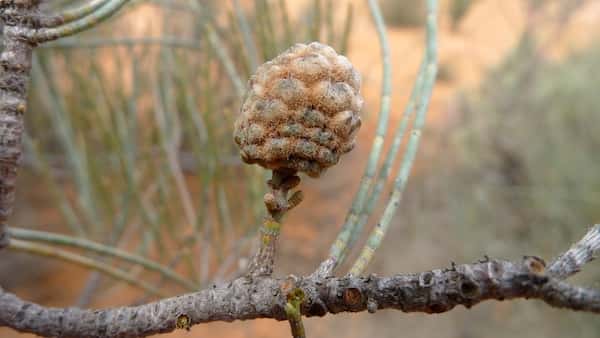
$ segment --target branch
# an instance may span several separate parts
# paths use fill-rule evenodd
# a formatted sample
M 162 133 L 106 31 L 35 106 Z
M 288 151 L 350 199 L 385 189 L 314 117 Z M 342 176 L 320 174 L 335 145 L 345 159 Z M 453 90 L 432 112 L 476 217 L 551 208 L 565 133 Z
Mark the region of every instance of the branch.
M 548 270 L 549 275 L 557 279 L 563 280 L 580 271 L 583 265 L 595 259 L 600 250 L 600 224 L 596 224 L 589 231 L 580 241 L 575 244 L 566 252 L 558 257 L 550 263 Z
M 23 116 L 26 110 L 27 89 L 31 67 L 31 58 L 34 45 L 24 37 L 31 29 L 31 21 L 26 19 L 36 10 L 37 4 L 34 0 L 30 3 L 24 2 L 16 4 L 12 1 L 0 0 L 0 20 L 3 25 L 3 39 L 4 49 L 0 55 L 0 249 L 7 247 L 9 240 L 5 224 L 12 211 L 15 194 L 15 187 L 18 167 L 22 152 L 21 144 L 24 127 L 24 121 Z
M 264 202 L 269 215 L 264 221 L 260 231 L 260 246 L 250 262 L 248 270 L 248 275 L 253 277 L 262 276 L 270 276 L 273 270 L 277 241 L 280 233 L 282 218 L 287 212 L 299 204 L 302 200 L 302 195 L 301 191 L 296 191 L 292 196 L 288 198 L 288 192 L 300 183 L 300 179 L 294 171 L 276 169 L 272 171 L 272 179 L 268 181 L 271 191 L 264 196 Z
M 90 14 L 70 23 L 52 28 L 43 28 L 30 32 L 29 37 L 33 42 L 40 43 L 47 42 L 78 33 L 91 28 L 110 17 L 131 0 L 109 0 L 99 7 L 94 9 Z
M 546 275 L 543 262 L 538 258 L 527 256 L 521 261 L 488 260 L 415 274 L 401 274 L 390 277 L 369 276 L 365 277 L 326 278 L 312 277 L 298 279 L 296 286 L 304 292 L 305 298 L 301 310 L 304 316 L 323 316 L 328 313 L 368 311 L 372 313 L 380 309 L 394 309 L 407 312 L 439 313 L 449 311 L 459 304 L 468 308 L 486 300 L 504 300 L 522 298 L 539 299 L 554 307 L 596 313 L 600 313 L 600 291 L 572 286 Z M 0 289 L 0 326 L 7 326 L 22 332 L 28 332 L 50 337 L 139 337 L 172 331 L 186 323 L 185 328 L 195 324 L 217 321 L 249 320 L 259 318 L 270 318 L 278 320 L 287 320 L 285 309 L 286 302 L 285 286 L 290 280 L 265 277 L 243 277 L 228 283 L 197 292 L 135 307 L 126 307 L 101 310 L 92 310 L 48 308 L 22 300 L 12 294 Z
M 54 28 L 39 28 L 38 16 L 40 0 L 0 0 L 0 22 L 3 26 L 3 38 L 4 48 L 0 56 L 0 250 L 9 244 L 9 238 L 6 228 L 6 221 L 12 212 L 15 196 L 15 187 L 18 169 L 22 154 L 22 142 L 24 127 L 24 115 L 27 108 L 27 94 L 32 62 L 32 54 L 34 47 L 40 43 L 76 33 L 92 27 L 113 14 L 130 0 L 111 0 L 90 14 L 81 19 L 65 25 Z
M 8 228 L 8 232 L 12 238 L 23 240 L 36 241 L 68 246 L 86 250 L 96 253 L 113 257 L 141 266 L 149 270 L 160 273 L 164 277 L 175 282 L 181 286 L 188 290 L 196 290 L 199 288 L 194 283 L 180 275 L 171 269 L 149 259 L 136 255 L 132 254 L 114 247 L 108 246 L 88 240 L 54 233 L 17 228 Z
M 121 280 L 135 287 L 137 287 L 149 293 L 158 297 L 164 297 L 165 294 L 144 281 L 141 281 L 131 276 L 131 274 L 90 258 L 73 253 L 48 246 L 32 242 L 14 239 L 10 239 L 9 248 L 15 250 L 58 259 L 102 272 L 118 280 Z
M 91 1 L 80 6 L 75 8 L 67 9 L 57 14 L 47 17 L 41 18 L 39 24 L 43 27 L 54 27 L 77 20 L 82 18 L 90 14 L 96 10 L 110 1 L 111 0 L 91 0 Z
M 378 248 L 383 240 L 390 226 L 394 215 L 400 204 L 404 190 L 414 163 L 426 117 L 437 73 L 437 30 L 436 26 L 437 14 L 437 2 L 434 0 L 428 0 L 427 25 L 425 59 L 423 81 L 422 88 L 418 88 L 419 93 L 418 96 L 420 100 L 417 107 L 414 125 L 407 143 L 405 153 L 394 182 L 393 189 L 384 211 L 378 222 L 372 230 L 364 246 L 355 262 L 350 270 L 350 274 L 359 275 L 363 273 Z M 419 79 L 417 79 L 417 86 L 421 85 Z
M 99 48 L 121 46 L 135 46 L 139 45 L 146 46 L 153 45 L 166 46 L 174 48 L 179 48 L 195 50 L 200 50 L 202 42 L 188 39 L 169 36 L 164 36 L 160 37 L 129 37 L 107 38 L 86 38 L 85 40 L 79 39 L 61 39 L 58 41 L 42 45 L 41 48 L 62 49 L 93 48 Z
M 386 28 L 377 2 L 370 0 L 369 5 L 370 12 L 376 28 L 380 45 L 382 64 L 382 76 L 380 110 L 379 110 L 376 133 L 372 143 L 366 166 L 357 191 L 355 195 L 350 209 L 346 215 L 344 223 L 335 240 L 331 246 L 328 257 L 322 262 L 315 272 L 315 275 L 323 276 L 327 276 L 332 274 L 336 267 L 342 264 L 349 250 L 351 239 L 356 231 L 361 230 L 357 228 L 358 217 L 367 202 L 368 194 L 374 180 L 379 160 L 383 147 L 388 128 L 392 88 L 392 68 L 389 43 L 388 41 Z

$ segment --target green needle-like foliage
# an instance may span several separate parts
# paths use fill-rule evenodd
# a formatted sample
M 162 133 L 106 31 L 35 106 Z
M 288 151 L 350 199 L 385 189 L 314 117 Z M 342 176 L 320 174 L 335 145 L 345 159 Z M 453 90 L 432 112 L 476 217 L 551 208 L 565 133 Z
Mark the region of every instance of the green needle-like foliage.
M 29 110 L 36 113 L 26 114 L 28 133 L 26 137 L 24 166 L 39 183 L 50 188 L 42 194 L 59 214 L 43 223 L 51 225 L 43 228 L 63 235 L 14 229 L 15 237 L 44 243 L 44 250 L 22 245 L 13 248 L 35 254 L 55 250 L 57 245 L 82 249 L 84 265 L 104 273 L 110 272 L 110 266 L 142 266 L 147 270 L 136 270 L 136 277 L 164 286 L 200 287 L 216 278 L 222 280 L 239 273 L 237 261 L 248 254 L 249 245 L 264 216 L 264 173 L 259 168 L 242 165 L 232 139 L 232 128 L 245 88 L 245 81 L 260 63 L 296 42 L 306 42 L 310 32 L 323 32 L 315 38 L 331 40 L 336 48 L 347 48 L 352 16 L 345 18 L 343 29 L 333 24 L 335 8 L 330 5 L 318 10 L 324 20 L 308 23 L 290 14 L 284 2 L 259 0 L 250 11 L 244 11 L 235 0 L 232 13 L 222 13 L 208 3 L 197 1 L 109 1 L 54 3 L 48 5 L 64 21 L 48 30 L 51 34 L 68 35 L 104 19 L 119 9 L 119 13 L 99 29 L 52 42 L 35 51 L 33 66 Z M 161 36 L 139 37 L 127 35 L 129 25 L 139 6 L 149 5 L 163 18 Z M 108 275 L 136 286 L 116 272 Z M 60 259 L 65 256 L 57 250 L 51 257 Z M 219 15 L 228 15 L 228 20 L 221 20 Z

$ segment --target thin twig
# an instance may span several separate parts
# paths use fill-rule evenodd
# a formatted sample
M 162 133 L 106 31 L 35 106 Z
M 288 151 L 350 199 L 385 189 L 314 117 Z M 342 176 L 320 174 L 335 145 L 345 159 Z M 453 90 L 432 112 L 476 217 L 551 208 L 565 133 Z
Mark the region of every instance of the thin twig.
M 126 272 L 112 267 L 87 257 L 81 256 L 70 252 L 31 242 L 16 239 L 12 239 L 9 244 L 9 249 L 15 250 L 48 257 L 55 258 L 68 262 L 99 271 L 113 278 L 124 281 L 133 286 L 144 290 L 158 297 L 165 297 L 165 294 L 145 282 L 132 277 Z
M 193 290 L 198 289 L 196 285 L 190 281 L 180 276 L 174 271 L 155 262 L 139 256 L 131 254 L 122 250 L 97 243 L 84 239 L 46 232 L 19 228 L 9 228 L 9 232 L 14 238 L 24 240 L 38 241 L 83 249 L 96 253 L 113 257 L 138 265 L 142 266 L 147 269 L 154 271 L 182 286 L 188 290 Z
M 566 252 L 558 257 L 548 265 L 548 274 L 555 278 L 562 280 L 580 271 L 583 266 L 597 257 L 600 252 L 600 224 L 596 224 L 586 235 L 585 237 L 575 244 Z
M 381 153 L 383 148 L 384 140 L 388 126 L 392 86 L 391 77 L 392 68 L 391 64 L 389 44 L 387 36 L 385 24 L 376 0 L 369 0 L 369 6 L 374 23 L 376 27 L 380 43 L 382 59 L 382 72 L 383 76 L 382 80 L 380 108 L 376 134 L 372 144 L 371 150 L 364 173 L 350 209 L 346 216 L 345 221 L 336 239 L 330 249 L 329 257 L 319 266 L 316 273 L 320 275 L 330 275 L 337 266 L 342 263 L 345 258 L 349 243 L 358 220 L 358 216 L 367 201 L 368 193 L 372 185 Z
M 331 313 L 368 311 L 372 313 L 382 309 L 394 309 L 406 312 L 438 313 L 450 311 L 459 304 L 469 308 L 486 300 L 538 299 L 554 307 L 600 314 L 600 291 L 591 289 L 573 286 L 554 278 L 546 273 L 543 260 L 533 256 L 525 256 L 519 261 L 492 260 L 488 258 L 472 264 L 456 265 L 446 268 L 422 272 L 384 277 L 375 276 L 334 278 L 313 276 L 298 278 L 243 277 L 221 285 L 215 285 L 204 290 L 139 306 L 97 310 L 48 308 L 22 300 L 13 294 L 0 289 L 0 326 L 6 326 L 22 332 L 28 332 L 49 337 L 142 337 L 158 333 L 164 333 L 202 323 L 217 321 L 247 320 L 261 318 L 272 318 L 278 320 L 289 320 L 284 307 L 288 303 L 286 288 L 290 279 L 294 280 L 293 286 L 301 291 L 305 296 L 299 310 L 302 316 L 321 316 Z M 594 247 L 599 246 L 600 236 L 588 235 Z M 186 322 L 185 327 L 177 324 Z
M 76 21 L 63 25 L 52 28 L 45 28 L 34 31 L 30 34 L 29 38 L 33 41 L 37 43 L 47 42 L 75 34 L 89 29 L 95 26 L 101 22 L 109 18 L 131 0 L 110 0 L 86 16 Z
M 381 243 L 391 223 L 393 217 L 398 207 L 412 167 L 418 149 L 423 127 L 424 127 L 429 104 L 435 82 L 437 71 L 437 0 L 427 0 L 428 11 L 427 15 L 426 58 L 427 62 L 425 67 L 426 69 L 423 91 L 419 98 L 419 106 L 417 111 L 413 129 L 411 132 L 404 157 L 395 181 L 392 193 L 381 218 L 372 231 L 358 258 L 351 269 L 349 274 L 360 275 L 372 259 L 374 253 Z
M 111 0 L 92 0 L 87 3 L 82 4 L 78 7 L 67 9 L 61 12 L 48 17 L 41 21 L 41 25 L 47 28 L 54 27 L 74 21 L 82 18 L 92 13 L 102 6 L 108 3 Z
M 288 199 L 288 191 L 296 187 L 300 183 L 300 179 L 293 170 L 277 169 L 272 171 L 272 178 L 268 183 L 272 191 L 264 195 L 264 201 L 269 215 L 264 221 L 260 231 L 260 246 L 258 251 L 252 259 L 249 266 L 248 275 L 253 277 L 260 276 L 270 276 L 273 271 L 274 259 L 277 241 L 280 231 L 282 219 L 286 212 L 299 204 L 301 200 L 301 193 L 299 190 Z

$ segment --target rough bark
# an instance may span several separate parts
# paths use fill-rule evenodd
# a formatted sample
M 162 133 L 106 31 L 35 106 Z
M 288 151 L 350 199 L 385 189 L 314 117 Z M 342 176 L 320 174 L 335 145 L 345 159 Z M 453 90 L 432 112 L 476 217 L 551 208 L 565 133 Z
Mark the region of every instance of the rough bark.
M 585 264 L 595 259 L 600 249 L 600 223 L 591 228 L 585 236 L 580 241 L 575 244 L 566 252 L 559 256 L 549 264 L 548 270 L 548 274 L 557 279 L 565 279 L 574 274 L 580 271 Z
M 0 1 L 0 19 L 4 26 L 3 39 L 4 49 L 0 57 L 0 249 L 8 245 L 8 235 L 6 231 L 6 222 L 12 211 L 14 200 L 17 171 L 21 157 L 21 140 L 24 128 L 23 118 L 26 108 L 27 89 L 31 65 L 32 52 L 35 45 L 27 37 L 30 33 L 35 21 L 31 19 L 37 5 L 35 1 Z
M 39 0 L 0 0 L 0 22 L 3 27 L 3 50 L 0 56 L 0 249 L 6 247 L 9 241 L 6 222 L 12 211 L 14 203 L 17 173 L 22 154 L 22 136 L 24 129 L 24 114 L 26 110 L 28 84 L 30 76 L 32 53 L 37 44 L 55 39 L 87 29 L 108 17 L 128 2 L 124 0 L 110 6 L 96 15 L 89 15 L 88 20 L 81 20 L 71 25 L 52 27 L 64 22 L 51 15 L 43 15 L 39 9 Z M 74 20 L 90 12 L 97 7 L 97 2 L 82 6 L 83 10 L 74 10 L 66 17 Z
M 296 279 L 295 285 L 306 293 L 301 312 L 306 316 L 323 316 L 329 313 L 370 311 L 374 312 L 381 309 L 394 309 L 406 312 L 440 313 L 448 311 L 458 305 L 469 307 L 486 300 L 504 300 L 518 298 L 531 298 L 543 300 L 551 306 L 589 312 L 600 313 L 600 295 L 598 291 L 572 286 L 548 276 L 543 269 L 544 263 L 534 257 L 526 257 L 521 261 L 484 260 L 476 263 L 412 274 L 401 274 L 390 277 L 373 276 L 317 279 L 309 277 Z M 139 306 L 100 310 L 83 310 L 75 308 L 47 308 L 22 300 L 10 293 L 0 290 L 0 326 L 7 326 L 22 332 L 29 332 L 48 337 L 137 337 L 172 331 L 183 318 L 190 325 L 214 321 L 248 320 L 258 318 L 271 318 L 285 321 L 286 290 L 291 280 L 265 277 L 252 278 L 244 277 L 226 284 L 218 285 L 202 291 Z

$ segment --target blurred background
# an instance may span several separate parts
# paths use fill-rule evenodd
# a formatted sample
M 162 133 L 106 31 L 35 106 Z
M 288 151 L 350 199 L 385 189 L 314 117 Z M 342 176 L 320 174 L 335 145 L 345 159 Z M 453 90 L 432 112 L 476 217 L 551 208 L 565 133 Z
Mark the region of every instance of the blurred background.
M 296 42 L 322 41 L 345 53 L 362 74 L 365 104 L 357 148 L 319 179 L 303 178 L 304 202 L 285 219 L 276 271 L 277 275 L 311 273 L 328 252 L 356 191 L 373 138 L 380 98 L 381 66 L 378 41 L 366 1 L 324 0 L 135 0 L 111 20 L 88 32 L 43 46 L 35 52 L 27 118 L 24 163 L 19 175 L 16 211 L 11 220 L 17 236 L 58 252 L 75 254 L 134 276 L 134 282 L 110 277 L 65 261 L 15 251 L 3 252 L 0 261 L 0 286 L 24 298 L 50 306 L 106 307 L 134 304 L 198 289 L 233 278 L 242 272 L 257 242 L 253 239 L 263 216 L 264 170 L 241 164 L 231 134 L 247 78 L 261 64 Z M 439 70 L 423 141 L 401 205 L 389 233 L 367 272 L 382 275 L 422 271 L 489 257 L 516 259 L 527 254 L 551 259 L 584 234 L 589 225 L 600 222 L 600 94 L 600 2 L 593 0 L 440 0 Z M 595 315 L 556 310 L 536 301 L 487 302 L 468 310 L 461 307 L 445 314 L 429 315 L 385 311 L 304 319 L 309 337 L 598 337 L 600 324 Z M 424 45 L 424 1 L 380 0 L 389 36 L 393 66 L 393 95 L 389 136 L 400 118 L 414 82 Z M 289 337 L 288 323 L 269 320 L 197 325 L 189 332 L 175 332 L 160 337 Z M 92 251 L 81 243 L 83 238 L 121 249 L 160 264 L 159 270 Z M 600 288 L 600 266 L 593 263 L 575 278 L 575 283 Z M 52 1 L 49 10 L 81 3 L 77 1 Z M 1 337 L 28 337 L 2 328 Z M 46 231 L 70 236 L 55 239 Z

